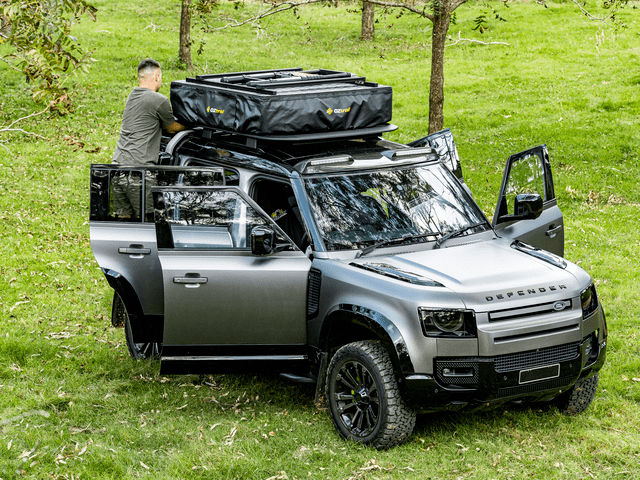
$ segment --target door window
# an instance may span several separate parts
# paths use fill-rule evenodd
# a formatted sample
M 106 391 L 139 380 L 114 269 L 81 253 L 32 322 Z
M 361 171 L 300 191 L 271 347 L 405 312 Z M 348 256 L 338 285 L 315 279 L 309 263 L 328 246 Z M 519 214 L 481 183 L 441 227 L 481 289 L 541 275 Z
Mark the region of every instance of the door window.
M 546 206 L 555 198 L 549 158 L 546 146 L 543 145 L 512 156 L 508 159 L 503 180 L 496 212 L 494 216 L 494 224 L 499 223 L 501 218 L 507 215 L 514 215 L 515 199 L 518 194 L 539 194 Z
M 158 248 L 219 250 L 240 249 L 250 249 L 250 239 L 252 228 L 268 225 L 275 229 L 278 240 L 286 243 L 287 241 L 276 225 L 269 221 L 243 192 L 236 188 L 196 189 L 168 188 L 153 192 L 155 196 L 156 221 L 158 232 Z
M 255 201 L 272 219 L 299 248 L 304 251 L 308 245 L 300 211 L 295 197 L 291 185 L 283 182 L 260 178 L 253 183 L 251 190 L 251 196 Z
M 530 154 L 518 159 L 511 164 L 509 175 L 505 192 L 507 213 L 514 214 L 515 199 L 518 194 L 531 193 L 538 193 L 546 201 L 544 183 L 544 172 L 542 163 L 540 157 L 535 154 Z
M 555 197 L 549 156 L 546 145 L 542 145 L 512 156 L 508 159 L 504 174 L 498 202 L 493 220 L 493 225 L 502 236 L 518 239 L 533 246 L 547 250 L 562 257 L 564 250 L 563 218 Z M 538 194 L 543 200 L 543 208 L 540 216 L 534 219 L 519 220 L 509 216 L 515 214 L 515 202 L 517 194 Z

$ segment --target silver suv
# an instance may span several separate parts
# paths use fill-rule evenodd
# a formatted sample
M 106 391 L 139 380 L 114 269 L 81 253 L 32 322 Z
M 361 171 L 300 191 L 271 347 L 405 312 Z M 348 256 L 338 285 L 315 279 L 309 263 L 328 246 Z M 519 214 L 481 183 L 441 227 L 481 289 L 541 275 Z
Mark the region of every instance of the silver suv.
M 407 441 L 419 412 L 489 408 L 512 401 L 553 401 L 568 415 L 584 411 L 593 400 L 606 351 L 607 327 L 592 279 L 579 267 L 563 258 L 563 219 L 555 198 L 548 154 L 545 145 L 509 157 L 495 213 L 490 221 L 474 201 L 466 183 L 449 129 L 404 146 L 381 138 L 387 127 L 333 133 L 264 137 L 201 129 L 180 132 L 167 143 L 158 167 L 93 165 L 91 172 L 91 243 L 94 254 L 114 292 L 112 322 L 125 328 L 127 344 L 133 358 L 160 357 L 161 374 L 279 372 L 291 380 L 316 383 L 316 400 L 326 405 L 340 436 L 382 449 Z M 118 218 L 113 203 L 114 177 L 137 178 L 142 212 L 135 218 Z

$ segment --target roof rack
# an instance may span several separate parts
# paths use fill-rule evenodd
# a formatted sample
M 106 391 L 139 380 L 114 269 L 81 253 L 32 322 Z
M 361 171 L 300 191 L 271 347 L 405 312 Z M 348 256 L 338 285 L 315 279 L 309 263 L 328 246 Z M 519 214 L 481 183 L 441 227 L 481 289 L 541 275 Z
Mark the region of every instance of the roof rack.
M 222 87 L 233 90 L 277 94 L 277 87 L 295 87 L 326 84 L 345 83 L 363 85 L 370 87 L 378 87 L 376 82 L 367 82 L 365 77 L 357 76 L 347 72 L 322 69 L 308 70 L 304 71 L 300 68 L 288 68 L 290 69 L 269 70 L 216 74 L 199 75 L 195 77 L 188 77 L 185 81 L 192 83 Z
M 393 124 L 386 124 L 378 126 L 366 128 L 335 131 L 297 134 L 283 135 L 257 135 L 222 129 L 213 129 L 200 126 L 192 129 L 197 132 L 200 131 L 203 138 L 211 138 L 217 133 L 230 134 L 240 136 L 246 138 L 246 147 L 256 149 L 259 142 L 287 142 L 291 143 L 330 140 L 339 140 L 377 136 L 389 132 L 397 130 L 398 126 Z

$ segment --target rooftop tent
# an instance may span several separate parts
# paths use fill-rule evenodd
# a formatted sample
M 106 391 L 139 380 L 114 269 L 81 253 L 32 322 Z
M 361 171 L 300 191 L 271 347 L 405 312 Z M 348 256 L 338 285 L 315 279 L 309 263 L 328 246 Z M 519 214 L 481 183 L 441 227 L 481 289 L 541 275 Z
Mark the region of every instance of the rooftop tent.
M 282 135 L 306 133 L 340 131 L 381 126 L 390 121 L 392 113 L 392 88 L 372 82 L 348 72 L 321 69 L 304 71 L 298 68 L 288 69 L 203 75 L 172 82 L 170 96 L 174 114 L 180 123 L 192 126 L 201 126 L 257 135 Z

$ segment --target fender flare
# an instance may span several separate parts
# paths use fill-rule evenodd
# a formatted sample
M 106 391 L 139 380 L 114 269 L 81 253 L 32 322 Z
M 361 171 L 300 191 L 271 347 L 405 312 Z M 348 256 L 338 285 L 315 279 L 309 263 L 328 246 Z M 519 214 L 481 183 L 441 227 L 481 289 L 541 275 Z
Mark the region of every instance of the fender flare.
M 142 306 L 134 289 L 122 274 L 113 270 L 107 269 L 102 269 L 104 275 L 112 289 L 118 294 L 124 303 L 126 309 L 129 316 L 138 316 L 142 314 Z
M 107 269 L 102 270 L 109 284 L 122 300 L 127 311 L 129 318 L 133 337 L 137 343 L 148 342 L 153 342 L 162 343 L 163 339 L 164 321 L 164 315 L 146 315 L 143 310 L 140 302 L 135 290 L 123 275 L 118 272 Z
M 321 351 L 328 352 L 333 329 L 345 320 L 345 316 L 349 317 L 349 322 L 370 331 L 379 338 L 388 351 L 395 369 L 402 377 L 415 372 L 404 338 L 394 323 L 386 316 L 376 311 L 363 306 L 348 304 L 339 304 L 326 318 L 320 334 L 319 345 Z

